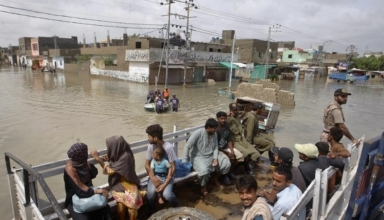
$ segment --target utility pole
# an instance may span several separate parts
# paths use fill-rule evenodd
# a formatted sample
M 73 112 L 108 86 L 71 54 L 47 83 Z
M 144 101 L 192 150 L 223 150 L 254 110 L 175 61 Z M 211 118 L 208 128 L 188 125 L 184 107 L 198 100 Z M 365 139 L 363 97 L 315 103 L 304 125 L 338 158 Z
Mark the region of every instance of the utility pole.
M 199 8 L 193 3 L 193 0 L 188 0 L 190 1 L 186 1 L 186 5 L 187 5 L 185 9 L 187 10 L 187 14 L 186 19 L 187 19 L 186 34 L 185 32 L 186 40 L 186 52 L 184 58 L 184 79 L 183 84 L 185 87 L 186 83 L 187 65 L 188 58 L 189 56 L 190 46 L 190 42 L 191 36 L 189 32 L 189 20 L 190 16 L 189 15 L 191 6 L 195 8 L 195 9 Z
M 231 62 L 229 80 L 229 85 L 228 92 L 229 90 L 228 96 L 231 91 L 232 76 L 233 72 L 232 74 L 233 66 L 233 62 L 234 50 L 236 38 L 236 34 L 234 34 L 232 45 L 231 58 Z
M 265 75 L 264 77 L 265 79 L 268 74 L 269 70 L 269 65 L 270 51 L 269 53 L 270 49 L 270 44 L 272 28 L 276 29 L 280 27 L 282 26 L 278 24 L 277 24 L 270 27 L 269 27 L 267 43 L 267 47 L 266 58 Z M 275 30 L 275 32 L 280 32 L 276 30 Z
M 352 60 L 354 52 L 357 48 L 355 45 L 351 45 L 347 47 L 346 51 L 350 50 L 348 51 L 350 51 L 348 56 L 347 59 L 347 63 L 346 61 L 347 65 L 347 69 L 348 68 L 350 63 Z
M 165 3 L 161 2 L 160 5 L 168 5 L 168 14 L 165 16 L 168 16 L 167 31 L 167 36 L 166 53 L 166 68 L 165 83 L 165 87 L 167 87 L 168 80 L 168 76 L 169 60 L 169 53 L 170 55 L 169 46 L 170 42 L 169 38 L 170 34 L 170 24 L 171 8 L 171 4 L 175 2 L 172 0 L 166 0 L 167 3 Z

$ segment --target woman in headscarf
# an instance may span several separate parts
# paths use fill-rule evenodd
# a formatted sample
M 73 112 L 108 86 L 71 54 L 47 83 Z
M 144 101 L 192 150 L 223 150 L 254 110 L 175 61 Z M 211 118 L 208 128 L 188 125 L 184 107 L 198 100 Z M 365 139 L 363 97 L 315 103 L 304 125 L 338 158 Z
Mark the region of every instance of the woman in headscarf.
M 70 147 L 67 153 L 70 159 L 65 166 L 64 175 L 65 189 L 66 193 L 65 206 L 71 214 L 73 220 L 107 220 L 109 213 L 109 206 L 107 205 L 104 207 L 94 211 L 85 213 L 78 213 L 74 211 L 72 201 L 72 196 L 76 194 L 80 198 L 87 198 L 92 196 L 95 194 L 101 194 L 107 198 L 108 198 L 108 191 L 101 189 L 93 189 L 92 179 L 96 177 L 98 173 L 97 169 L 94 165 L 87 162 L 88 156 L 88 147 L 83 143 L 76 143 Z
M 138 209 L 142 206 L 143 202 L 139 191 L 140 181 L 135 172 L 135 162 L 133 154 L 129 145 L 122 136 L 112 136 L 106 140 L 107 150 L 107 156 L 102 159 L 99 156 L 97 151 L 90 151 L 93 157 L 100 165 L 103 169 L 103 173 L 108 174 L 108 182 L 114 198 L 117 203 L 117 211 L 120 220 L 124 220 L 127 212 L 129 215 L 129 220 L 135 220 L 137 217 Z M 104 161 L 108 161 L 109 165 L 105 165 Z

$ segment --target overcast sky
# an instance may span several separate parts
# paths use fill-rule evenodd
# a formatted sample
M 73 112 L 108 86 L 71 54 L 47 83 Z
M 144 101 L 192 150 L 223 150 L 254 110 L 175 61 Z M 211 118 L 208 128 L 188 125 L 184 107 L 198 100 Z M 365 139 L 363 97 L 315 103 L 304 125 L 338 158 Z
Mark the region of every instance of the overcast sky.
M 236 38 L 254 38 L 267 40 L 268 34 L 268 28 L 276 24 L 282 25 L 271 33 L 272 41 L 296 41 L 296 47 L 306 49 L 324 44 L 328 39 L 331 43 L 325 43 L 325 50 L 329 51 L 345 52 L 349 45 L 355 45 L 360 55 L 366 51 L 384 51 L 384 16 L 383 12 L 384 0 L 245 0 L 241 1 L 229 0 L 193 0 L 199 9 L 191 9 L 190 16 L 197 16 L 190 19 L 190 24 L 193 28 L 192 35 L 192 41 L 208 41 L 215 37 L 220 37 L 222 30 L 236 30 Z M 95 31 L 98 40 L 106 39 L 108 29 L 112 38 L 121 38 L 124 32 L 123 27 L 127 27 L 127 34 L 139 33 L 157 37 L 161 36 L 158 29 L 167 23 L 167 18 L 168 6 L 159 4 L 161 0 L 41 0 L 37 1 L 27 0 L 0 0 L 0 46 L 18 45 L 18 38 L 23 37 L 51 36 L 56 35 L 62 37 L 77 36 L 81 42 L 84 35 L 87 43 L 92 43 Z M 172 5 L 172 13 L 186 15 L 184 3 L 177 2 Z M 61 22 L 22 16 L 24 15 L 67 21 L 110 26 L 104 27 Z M 171 24 L 184 25 L 180 30 L 185 30 L 186 20 L 171 16 Z M 70 18 L 75 17 L 102 20 L 107 22 Z M 38 12 L 50 13 L 69 17 L 47 15 Z M 171 32 L 176 32 L 177 28 L 171 26 Z M 20 10 L 16 8 L 28 9 L 33 11 Z M 149 29 L 132 29 L 136 27 Z M 9 14 L 16 13 L 22 15 Z M 15 8 L 4 7 L 10 6 Z

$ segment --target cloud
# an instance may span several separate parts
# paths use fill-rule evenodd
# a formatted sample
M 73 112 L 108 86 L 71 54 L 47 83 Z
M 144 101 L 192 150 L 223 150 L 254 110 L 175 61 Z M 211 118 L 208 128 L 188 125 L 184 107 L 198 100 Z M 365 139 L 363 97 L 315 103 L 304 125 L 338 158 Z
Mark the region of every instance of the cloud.
M 191 10 L 189 15 L 197 17 L 190 19 L 190 24 L 194 27 L 192 33 L 192 41 L 208 41 L 213 37 L 221 36 L 222 30 L 235 30 L 238 38 L 250 38 L 267 39 L 268 33 L 268 28 L 274 24 L 284 25 L 272 33 L 272 39 L 276 41 L 295 40 L 297 47 L 306 48 L 322 45 L 327 39 L 335 42 L 326 45 L 326 50 L 344 52 L 348 45 L 352 44 L 356 45 L 361 55 L 367 49 L 374 51 L 384 51 L 384 46 L 381 42 L 384 34 L 384 16 L 380 16 L 384 1 L 366 0 L 289 0 L 271 0 L 267 1 L 255 0 L 234 1 L 230 0 L 212 0 L 208 1 L 194 0 L 195 4 L 201 8 Z M 110 0 L 106 1 L 98 0 L 64 1 L 65 0 L 51 1 L 47 0 L 25 3 L 20 0 L 12 0 L 1 4 L 20 8 L 64 15 L 127 23 L 158 24 L 163 25 L 167 23 L 167 11 L 168 7 L 157 4 L 161 0 L 144 0 L 140 1 L 126 0 Z M 9 14 L 0 12 L 0 46 L 18 45 L 18 38 L 25 36 L 51 36 L 55 35 L 63 37 L 77 36 L 81 42 L 84 34 L 88 43 L 93 41 L 94 31 L 98 40 L 106 39 L 108 29 L 112 38 L 120 38 L 124 32 L 124 28 L 99 27 L 58 22 Z M 121 24 L 106 23 L 53 16 L 6 8 L 0 6 L 0 10 L 10 12 L 56 19 L 114 26 L 125 26 Z M 127 29 L 128 34 L 139 33 L 147 33 L 158 38 L 159 34 L 155 29 Z M 184 5 L 176 2 L 172 7 L 172 13 L 185 14 Z M 186 25 L 186 21 L 171 16 L 171 24 Z M 138 25 L 142 28 L 155 26 Z M 171 32 L 176 32 L 177 28 L 172 28 Z

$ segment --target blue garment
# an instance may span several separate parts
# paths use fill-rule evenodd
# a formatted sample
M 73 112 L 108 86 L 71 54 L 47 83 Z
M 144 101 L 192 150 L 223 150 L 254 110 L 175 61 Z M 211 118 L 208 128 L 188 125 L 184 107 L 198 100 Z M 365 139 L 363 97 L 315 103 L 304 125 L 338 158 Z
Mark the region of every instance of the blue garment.
M 256 217 L 252 220 L 264 220 L 263 217 L 264 216 L 262 216 L 258 215 L 260 216 L 254 216 Z
M 272 208 L 272 206 L 270 206 L 270 207 L 273 217 L 274 220 L 279 220 L 282 215 L 282 214 L 286 213 L 291 210 L 294 205 L 300 200 L 302 193 L 300 189 L 296 186 L 293 184 L 291 184 L 283 190 L 277 194 L 277 201 Z M 306 212 L 305 207 L 300 213 L 299 217 L 296 219 L 300 220 L 304 220 L 306 216 Z
M 174 98 L 170 99 L 170 101 L 172 104 L 172 108 L 178 108 L 179 101 L 178 98 Z
M 160 98 L 157 102 L 157 107 L 159 108 L 163 108 L 163 103 L 165 102 L 161 99 Z
M 154 172 L 157 173 L 168 173 L 168 167 L 166 165 L 168 161 L 167 161 L 164 157 L 159 165 L 155 159 L 152 159 L 151 163 L 153 163 L 154 167 Z

